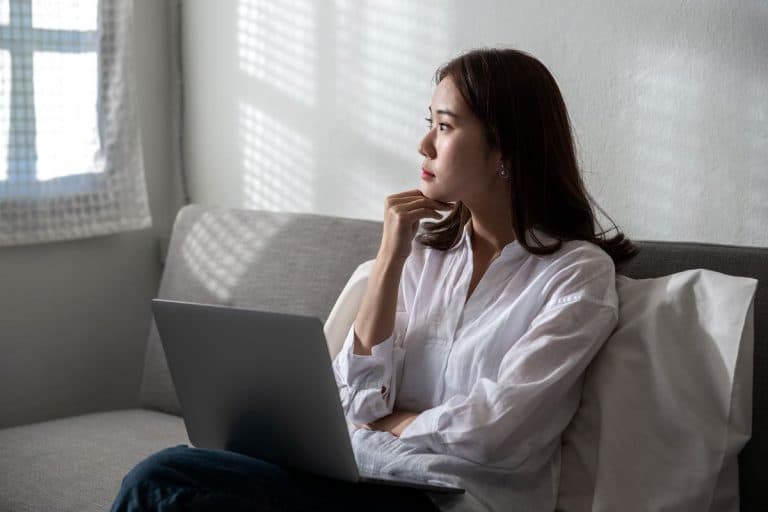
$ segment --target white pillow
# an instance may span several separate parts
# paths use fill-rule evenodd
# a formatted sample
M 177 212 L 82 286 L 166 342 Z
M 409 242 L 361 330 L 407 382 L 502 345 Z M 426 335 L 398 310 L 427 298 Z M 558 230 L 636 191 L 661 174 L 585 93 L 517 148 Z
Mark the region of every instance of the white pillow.
M 618 325 L 586 372 L 581 404 L 563 437 L 561 476 L 557 510 L 566 512 L 601 511 L 678 511 L 739 510 L 737 454 L 751 436 L 753 331 L 752 302 L 758 281 L 699 269 L 653 279 L 634 280 L 621 276 L 616 277 L 620 308 Z
M 360 264 L 349 279 L 336 301 L 324 325 L 324 331 L 331 359 L 335 357 L 341 349 L 344 341 L 353 323 L 363 299 L 367 287 L 367 283 L 376 259 L 371 259 Z

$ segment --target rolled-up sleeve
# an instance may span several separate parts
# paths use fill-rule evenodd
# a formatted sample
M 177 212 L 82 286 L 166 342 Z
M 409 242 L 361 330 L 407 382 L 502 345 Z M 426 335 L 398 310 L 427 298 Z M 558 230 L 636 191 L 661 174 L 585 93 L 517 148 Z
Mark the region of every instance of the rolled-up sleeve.
M 373 347 L 370 356 L 354 354 L 355 324 L 350 327 L 341 349 L 333 361 L 333 368 L 343 408 L 347 419 L 354 424 L 367 424 L 392 413 L 402 373 L 405 353 L 403 343 L 409 323 L 410 312 L 425 262 L 426 255 L 423 246 L 414 239 L 411 253 L 405 263 L 398 288 L 398 293 L 393 331 L 387 339 Z
M 482 378 L 475 382 L 467 395 L 456 394 L 439 406 L 424 411 L 400 434 L 401 441 L 425 450 L 453 455 L 481 464 L 514 467 L 525 462 L 529 456 L 555 443 L 577 409 L 580 400 L 582 377 L 588 365 L 615 327 L 618 320 L 618 307 L 615 290 L 589 297 L 581 293 L 565 295 L 549 304 L 535 316 L 529 327 L 504 355 L 496 379 Z M 613 286 L 613 271 L 603 280 Z
M 343 408 L 348 420 L 356 424 L 370 423 L 393 412 L 399 377 L 402 370 L 404 355 L 402 340 L 408 324 L 408 313 L 403 310 L 396 311 L 393 333 L 385 340 L 372 348 L 372 354 L 367 356 L 354 353 L 354 323 L 350 328 L 341 350 L 334 360 L 333 366 Z

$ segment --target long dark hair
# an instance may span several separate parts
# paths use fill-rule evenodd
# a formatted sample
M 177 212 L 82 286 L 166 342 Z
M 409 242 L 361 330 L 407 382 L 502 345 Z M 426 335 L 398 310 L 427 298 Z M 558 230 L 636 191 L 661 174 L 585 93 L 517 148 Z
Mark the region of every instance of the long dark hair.
M 550 254 L 559 249 L 563 241 L 584 240 L 597 244 L 610 255 L 616 265 L 626 261 L 639 252 L 637 248 L 617 227 L 586 191 L 577 162 L 568 112 L 555 79 L 543 64 L 531 55 L 515 49 L 482 48 L 468 51 L 437 68 L 434 78 L 436 84 L 450 76 L 470 109 L 483 123 L 489 147 L 500 149 L 502 160 L 509 163 L 513 228 L 517 240 L 528 252 L 539 255 Z M 455 245 L 461 237 L 463 226 L 471 215 L 466 206 L 457 201 L 451 213 L 441 221 L 424 224 L 423 231 L 417 237 L 418 241 L 430 247 L 445 250 Z M 593 204 L 611 221 L 612 228 L 605 230 L 596 222 Z M 544 245 L 532 232 L 533 227 L 558 240 L 550 245 Z M 616 235 L 610 238 L 606 235 L 615 229 Z

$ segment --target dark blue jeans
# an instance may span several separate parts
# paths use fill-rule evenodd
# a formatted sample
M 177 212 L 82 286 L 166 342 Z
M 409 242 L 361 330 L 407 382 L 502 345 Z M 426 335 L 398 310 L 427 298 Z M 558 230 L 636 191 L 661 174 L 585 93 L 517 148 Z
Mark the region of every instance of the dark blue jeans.
M 291 470 L 234 452 L 202 449 L 179 445 L 156 453 L 143 460 L 125 476 L 118 494 L 111 508 L 113 512 L 161 511 L 165 512 L 180 511 L 192 512 L 213 511 L 352 511 L 439 511 L 422 490 L 358 483 L 350 483 Z

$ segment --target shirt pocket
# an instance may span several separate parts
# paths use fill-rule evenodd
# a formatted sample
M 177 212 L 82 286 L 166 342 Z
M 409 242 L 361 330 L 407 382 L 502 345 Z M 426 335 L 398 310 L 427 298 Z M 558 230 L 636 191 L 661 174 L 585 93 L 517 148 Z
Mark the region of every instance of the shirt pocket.
M 420 412 L 438 405 L 437 400 L 441 394 L 446 366 L 450 350 L 450 346 L 445 339 L 431 337 L 424 340 L 410 340 L 406 347 L 404 355 L 402 377 L 397 397 L 396 408 L 409 411 Z

